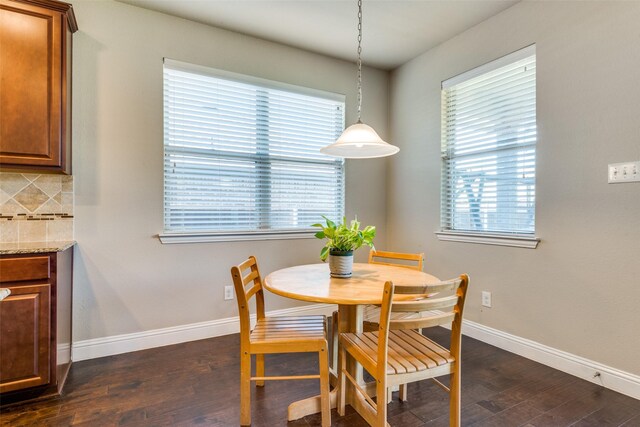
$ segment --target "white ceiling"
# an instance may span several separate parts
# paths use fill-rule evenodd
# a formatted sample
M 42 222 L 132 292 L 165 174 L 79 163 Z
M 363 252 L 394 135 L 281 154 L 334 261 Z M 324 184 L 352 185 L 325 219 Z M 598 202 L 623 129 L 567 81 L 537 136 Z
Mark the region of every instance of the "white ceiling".
M 260 38 L 351 61 L 355 61 L 357 42 L 357 0 L 118 0 L 125 3 L 173 15 Z M 519 0 L 364 0 L 363 5 L 363 60 L 366 64 L 383 69 L 392 69 L 488 18 L 515 4 Z

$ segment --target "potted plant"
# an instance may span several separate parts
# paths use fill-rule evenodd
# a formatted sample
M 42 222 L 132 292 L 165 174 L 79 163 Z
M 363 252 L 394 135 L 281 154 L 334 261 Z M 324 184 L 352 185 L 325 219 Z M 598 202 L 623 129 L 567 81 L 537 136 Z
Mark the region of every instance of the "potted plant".
M 322 229 L 314 235 L 319 239 L 327 239 L 325 246 L 321 249 L 320 258 L 324 263 L 328 257 L 331 277 L 344 278 L 351 277 L 352 273 L 353 259 L 353 252 L 364 245 L 374 248 L 373 242 L 376 232 L 375 226 L 367 226 L 362 230 L 360 230 L 360 223 L 356 218 L 347 225 L 346 217 L 343 217 L 343 222 L 337 225 L 325 216 L 324 217 L 326 224 L 313 224 L 313 227 L 318 227 Z

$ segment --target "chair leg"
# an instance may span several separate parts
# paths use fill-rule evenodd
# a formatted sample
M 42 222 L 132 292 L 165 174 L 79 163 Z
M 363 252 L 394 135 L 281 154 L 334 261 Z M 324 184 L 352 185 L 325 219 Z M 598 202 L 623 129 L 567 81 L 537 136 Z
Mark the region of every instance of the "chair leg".
M 346 376 L 343 374 L 346 369 L 346 352 L 343 348 L 339 348 L 339 363 L 337 375 L 338 375 L 338 402 L 337 406 L 338 412 L 340 416 L 345 416 L 346 398 Z
M 408 400 L 408 395 L 407 391 L 408 385 L 406 384 L 402 384 L 400 385 L 399 394 L 399 400 L 405 402 Z
M 376 425 L 379 427 L 386 427 L 387 419 L 387 402 L 384 398 L 387 396 L 387 392 L 386 381 L 381 381 L 379 380 L 376 385 L 376 396 L 378 396 L 376 401 L 377 421 Z
M 264 377 L 265 375 L 265 361 L 264 363 L 265 358 L 264 354 L 257 354 L 256 357 L 256 376 L 259 376 Z M 256 386 L 263 387 L 265 383 L 264 380 L 256 380 Z
M 322 422 L 322 427 L 330 427 L 331 423 L 331 407 L 329 391 L 329 371 L 328 352 L 326 347 L 318 351 L 319 357 L 320 379 L 321 410 Z
M 337 376 L 338 374 L 338 335 L 339 337 L 338 328 L 338 311 L 334 311 L 332 314 L 332 321 L 331 326 L 332 324 L 331 338 L 332 342 L 331 351 L 331 355 L 332 361 L 331 365 Z
M 243 426 L 251 426 L 251 389 L 250 385 L 251 381 L 251 355 L 244 350 L 241 355 L 241 368 L 240 391 L 240 424 Z
M 454 367 L 454 369 L 450 377 L 450 426 L 455 427 L 460 427 L 461 423 L 460 417 L 461 401 L 461 380 L 459 362 L 457 361 Z

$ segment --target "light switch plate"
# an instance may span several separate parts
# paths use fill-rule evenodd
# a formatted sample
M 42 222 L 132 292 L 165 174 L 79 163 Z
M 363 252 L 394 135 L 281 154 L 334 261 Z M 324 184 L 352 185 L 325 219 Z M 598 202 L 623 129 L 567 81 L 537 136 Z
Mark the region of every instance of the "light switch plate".
M 491 292 L 487 291 L 482 291 L 482 303 L 481 301 L 482 306 L 490 308 L 492 307 L 492 299 Z
M 608 183 L 617 183 L 640 182 L 640 161 L 635 162 L 631 162 L 611 164 L 608 165 Z

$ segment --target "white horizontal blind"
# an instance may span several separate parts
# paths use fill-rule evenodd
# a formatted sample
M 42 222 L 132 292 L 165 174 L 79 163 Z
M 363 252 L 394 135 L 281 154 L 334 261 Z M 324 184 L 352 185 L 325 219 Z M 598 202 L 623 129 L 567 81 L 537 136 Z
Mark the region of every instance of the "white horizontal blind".
M 344 161 L 321 154 L 318 149 L 335 141 L 344 128 L 344 98 L 333 94 L 319 95 L 303 89 L 246 77 L 233 76 L 193 66 L 193 70 L 184 64 L 165 60 L 164 71 L 164 220 L 166 232 L 241 232 L 309 229 L 323 215 L 339 219 L 344 213 Z
M 488 233 L 501 233 L 533 235 L 535 228 L 535 175 L 537 134 L 536 129 L 536 58 L 533 46 L 469 72 L 469 79 L 462 75 L 443 83 L 442 98 L 442 202 L 441 221 L 443 230 Z

